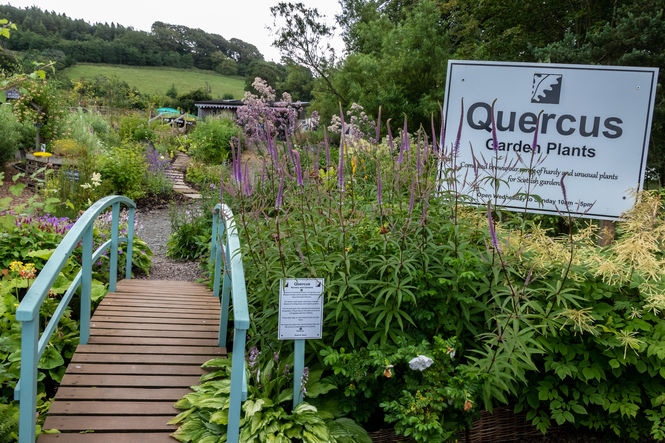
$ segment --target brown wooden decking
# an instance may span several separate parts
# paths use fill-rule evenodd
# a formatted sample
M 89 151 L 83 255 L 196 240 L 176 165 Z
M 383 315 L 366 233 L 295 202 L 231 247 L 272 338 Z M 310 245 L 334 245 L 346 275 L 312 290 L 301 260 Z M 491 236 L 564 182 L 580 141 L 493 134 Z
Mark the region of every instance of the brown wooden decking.
M 217 346 L 220 303 L 205 286 L 193 282 L 140 280 L 123 280 L 117 283 L 117 291 L 106 296 L 96 310 L 91 320 L 91 333 L 88 345 L 79 345 L 66 371 L 44 424 L 44 429 L 58 429 L 61 434 L 41 434 L 37 442 L 139 442 L 175 442 L 169 435 L 176 427 L 166 423 L 179 412 L 172 405 L 189 391 L 189 386 L 197 384 L 202 373 L 201 364 L 209 359 L 225 354 L 226 350 Z

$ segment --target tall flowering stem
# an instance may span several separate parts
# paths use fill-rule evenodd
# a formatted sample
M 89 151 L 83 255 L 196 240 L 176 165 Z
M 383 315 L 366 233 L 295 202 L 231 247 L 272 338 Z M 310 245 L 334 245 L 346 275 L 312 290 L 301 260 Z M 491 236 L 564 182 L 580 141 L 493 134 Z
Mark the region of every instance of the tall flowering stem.
M 382 205 L 382 180 L 380 164 L 378 160 L 377 161 L 377 202 L 380 208 Z
M 375 143 L 377 143 L 378 144 L 380 140 L 380 136 L 381 116 L 381 106 L 379 106 L 377 119 L 376 124 L 376 130 Z
M 326 171 L 328 171 L 330 167 L 331 163 L 331 159 L 329 141 L 325 126 L 324 127 L 324 142 L 326 154 Z
M 491 244 L 496 251 L 501 252 L 501 248 L 496 236 L 495 227 L 492 215 L 492 207 L 490 202 L 488 200 L 487 207 L 487 212 L 488 222 L 491 240 Z
M 292 150 L 294 151 L 291 151 L 294 157 L 295 168 L 296 172 L 296 176 L 298 185 L 302 188 L 303 186 L 303 179 L 301 161 L 299 152 L 296 150 Z

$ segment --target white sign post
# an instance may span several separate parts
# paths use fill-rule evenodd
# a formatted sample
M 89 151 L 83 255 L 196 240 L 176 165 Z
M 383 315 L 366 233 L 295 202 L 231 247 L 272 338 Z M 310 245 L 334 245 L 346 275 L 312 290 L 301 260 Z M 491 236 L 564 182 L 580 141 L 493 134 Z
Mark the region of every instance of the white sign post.
M 634 191 L 642 190 L 658 74 L 657 68 L 463 61 L 450 60 L 448 66 L 444 115 L 446 131 L 444 145 L 449 151 L 455 143 L 460 122 L 462 128 L 456 165 L 464 189 L 458 188 L 478 204 L 497 201 L 504 209 L 550 214 L 570 211 L 571 216 L 615 220 L 634 204 Z M 445 183 L 446 171 L 441 170 L 443 190 L 447 189 Z M 492 133 L 492 119 L 496 127 L 496 148 Z M 564 173 L 566 193 L 565 200 L 561 184 Z M 538 134 L 536 146 L 532 146 L 536 127 Z M 501 181 L 488 180 L 487 176 L 496 177 Z
M 323 311 L 323 297 L 324 279 L 309 278 L 311 279 L 280 279 L 279 317 L 278 340 L 294 340 L 294 384 L 293 405 L 294 409 L 302 400 L 302 393 L 301 384 L 304 365 L 305 339 L 322 339 Z

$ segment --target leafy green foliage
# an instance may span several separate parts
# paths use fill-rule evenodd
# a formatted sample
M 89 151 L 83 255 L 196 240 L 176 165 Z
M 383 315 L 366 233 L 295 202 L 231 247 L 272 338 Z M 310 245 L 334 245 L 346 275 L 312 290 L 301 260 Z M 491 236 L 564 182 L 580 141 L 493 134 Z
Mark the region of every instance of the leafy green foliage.
M 34 144 L 34 126 L 30 123 L 19 123 L 12 111 L 11 106 L 3 105 L 0 108 L 0 132 L 3 136 L 0 139 L 0 168 L 4 167 L 4 164 L 14 159 L 14 156 L 19 147 L 25 147 Z
M 9 443 L 18 439 L 18 417 L 19 415 L 18 406 L 11 404 L 0 404 L 0 441 L 3 443 Z
M 232 139 L 239 136 L 240 132 L 238 127 L 231 116 L 225 115 L 218 118 L 210 118 L 198 123 L 190 137 L 192 144 L 190 151 L 193 157 L 199 161 L 205 163 L 219 164 L 224 162 L 229 157 Z
M 208 253 L 210 244 L 210 229 L 212 221 L 210 216 L 198 216 L 194 214 L 192 208 L 185 210 L 184 213 L 179 213 L 175 207 L 171 205 L 170 210 L 172 232 L 167 243 L 167 255 L 170 257 L 185 260 L 195 260 L 203 256 Z
M 142 185 L 142 181 L 147 169 L 141 146 L 126 144 L 120 147 L 114 147 L 109 150 L 100 159 L 99 171 L 102 177 L 105 194 L 111 193 L 124 195 L 131 199 L 135 200 L 140 198 L 145 195 L 146 191 Z
M 296 152 L 271 143 L 267 148 L 270 157 L 258 181 L 248 183 L 236 164 L 224 180 L 224 200 L 233 207 L 241 240 L 252 322 L 249 341 L 278 351 L 284 345 L 274 339 L 280 278 L 316 277 L 326 279 L 323 342 L 308 341 L 309 355 L 317 354 L 334 374 L 345 396 L 337 395 L 340 409 L 365 422 L 382 415 L 401 431 L 425 442 L 445 437 L 469 423 L 468 411 L 516 401 L 543 432 L 553 423 L 571 423 L 633 439 L 661 435 L 663 424 L 658 336 L 664 308 L 662 270 L 665 223 L 658 194 L 642 193 L 640 204 L 627 214 L 616 243 L 604 249 L 598 247 L 593 223 L 562 223 L 568 233 L 543 228 L 559 224 L 523 214 L 507 214 L 468 207 L 462 191 L 434 193 L 439 160 L 447 181 L 460 184 L 465 180 L 450 151 L 436 153 L 422 130 L 414 136 L 400 133 L 397 147 L 344 136 L 338 153 L 332 152 L 330 163 L 317 146 L 299 145 Z M 381 371 L 397 369 L 424 338 L 440 364 L 443 346 L 435 337 L 455 337 L 456 367 L 444 367 L 391 388 L 391 377 L 381 377 Z M 439 397 L 451 398 L 453 408 L 437 403 Z
M 261 366 L 258 361 L 258 351 L 253 349 L 255 359 L 250 361 L 247 374 L 248 386 L 248 398 L 242 404 L 240 427 L 240 442 L 259 442 L 270 441 L 288 443 L 293 441 L 342 443 L 351 442 L 370 443 L 369 437 L 363 429 L 348 418 L 335 419 L 331 413 L 321 410 L 304 401 L 291 410 L 293 373 L 289 369 L 293 366 L 281 361 L 276 353 Z M 215 359 L 205 363 L 203 367 L 214 371 L 201 377 L 202 384 L 193 387 L 194 392 L 186 395 L 174 405 L 183 411 L 169 423 L 181 425 L 172 435 L 180 442 L 225 441 L 228 421 L 231 363 L 230 359 Z M 311 372 L 305 388 L 310 397 L 315 397 L 335 387 L 319 381 L 320 373 Z
M 146 119 L 136 115 L 130 115 L 122 118 L 119 124 L 118 133 L 122 140 L 133 142 L 142 142 L 148 140 L 152 140 L 155 138 L 155 134 L 151 129 Z
M 36 124 L 40 125 L 37 129 L 40 135 L 40 139 L 42 143 L 49 143 L 58 138 L 62 130 L 65 135 L 68 131 L 62 127 L 64 116 L 64 110 L 60 102 L 60 97 L 53 84 L 42 80 L 36 80 L 28 79 L 20 83 L 20 87 L 21 97 L 13 103 L 14 112 L 19 122 L 23 124 Z
M 209 189 L 212 184 L 216 189 L 225 166 L 221 165 L 212 165 L 195 161 L 189 164 L 186 171 L 186 181 L 195 185 L 200 188 L 208 187 Z

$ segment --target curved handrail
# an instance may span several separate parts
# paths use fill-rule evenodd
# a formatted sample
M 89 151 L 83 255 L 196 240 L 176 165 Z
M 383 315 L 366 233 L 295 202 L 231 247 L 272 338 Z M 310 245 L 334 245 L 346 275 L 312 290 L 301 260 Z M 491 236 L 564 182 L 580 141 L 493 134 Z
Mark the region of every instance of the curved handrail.
M 133 231 L 135 203 L 127 197 L 115 195 L 100 199 L 84 212 L 65 236 L 42 269 L 16 310 L 16 319 L 22 323 L 21 348 L 21 368 L 20 377 L 15 389 L 15 399 L 20 400 L 19 413 L 19 443 L 32 443 L 35 439 L 35 419 L 37 384 L 37 365 L 40 358 L 76 290 L 81 286 L 80 344 L 86 344 L 89 338 L 92 278 L 92 265 L 106 249 L 110 249 L 109 291 L 115 291 L 117 276 L 118 244 L 126 241 L 126 278 L 131 278 Z M 74 250 L 82 240 L 82 257 L 81 270 L 74 279 L 63 296 L 41 337 L 39 335 L 39 318 L 40 308 L 55 280 Z M 108 207 L 112 207 L 111 239 L 100 246 L 93 252 L 93 227 L 95 219 Z M 127 238 L 119 238 L 119 214 L 121 203 L 129 208 L 127 234 Z
M 247 386 L 245 368 L 245 344 L 247 331 L 250 325 L 249 313 L 240 243 L 234 218 L 232 211 L 226 205 L 219 203 L 213 210 L 213 224 L 211 246 L 211 262 L 214 274 L 213 295 L 220 297 L 220 285 L 222 266 L 224 270 L 221 294 L 219 345 L 225 348 L 226 344 L 229 305 L 230 297 L 233 301 L 234 333 L 228 422 L 227 429 L 227 441 L 233 443 L 238 441 L 241 402 L 247 398 Z

